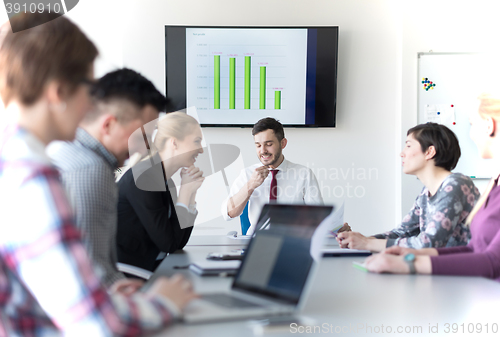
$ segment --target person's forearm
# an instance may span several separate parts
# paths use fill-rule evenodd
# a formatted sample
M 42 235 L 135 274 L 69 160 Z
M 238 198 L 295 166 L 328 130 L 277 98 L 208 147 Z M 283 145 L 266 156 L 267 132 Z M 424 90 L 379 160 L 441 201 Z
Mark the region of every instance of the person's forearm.
M 437 250 L 438 249 L 432 248 L 424 248 L 422 249 L 418 249 L 416 253 L 416 255 L 429 256 L 438 256 L 439 254 Z
M 177 199 L 177 203 L 180 203 L 185 205 L 189 207 L 191 198 L 192 198 L 193 192 L 192 192 L 187 188 L 183 186 L 181 186 L 179 190 L 179 195 Z
M 470 245 L 466 245 L 468 246 L 463 246 L 445 247 L 436 249 L 437 251 L 437 255 L 442 256 L 451 254 L 466 253 L 470 253 L 474 252 Z
M 500 276 L 500 258 L 498 258 L 494 248 L 490 251 L 480 252 L 470 252 L 451 254 L 444 254 L 434 257 L 428 257 L 431 261 L 432 269 L 433 274 L 440 275 L 452 275 L 475 276 L 480 276 L 492 279 L 498 279 Z
M 189 240 L 192 232 L 195 220 L 197 215 L 186 211 L 186 209 L 180 206 L 175 206 L 177 218 L 180 226 L 172 225 L 173 232 L 170 248 L 170 250 L 164 252 L 171 253 L 176 250 L 183 249 Z
M 185 206 L 186 206 L 189 211 L 189 212 L 194 213 L 196 209 L 196 197 L 197 191 L 191 192 L 187 192 L 179 190 L 179 195 L 176 202 L 176 205 L 181 204 Z
M 430 258 L 430 256 L 426 255 L 417 255 L 415 259 L 415 268 L 417 273 L 420 274 L 432 274 L 432 266 Z
M 191 207 L 191 205 L 194 205 L 196 201 L 195 201 L 196 199 L 196 195 L 197 191 L 193 192 L 195 193 L 192 193 L 190 199 L 188 207 Z
M 240 191 L 231 197 L 228 201 L 227 205 L 228 215 L 232 218 L 236 217 L 242 214 L 243 211 L 254 190 L 249 187 L 249 183 L 246 183 L 240 190 Z
M 396 239 L 400 237 L 398 234 L 393 231 L 389 231 L 387 232 L 381 233 L 370 236 L 370 238 L 381 239 Z
M 370 238 L 366 241 L 366 245 L 364 249 L 369 250 L 373 252 L 379 252 L 385 249 L 386 248 L 387 240 L 388 239 L 380 239 Z
M 188 208 L 184 207 L 184 206 L 177 203 L 174 207 L 176 214 L 175 214 L 179 223 L 180 227 L 178 228 L 177 226 L 173 226 L 173 230 L 178 234 L 182 233 L 182 229 L 188 228 L 193 226 L 198 212 L 194 212 Z M 168 221 L 174 220 L 175 222 L 175 217 L 171 219 Z
M 186 228 L 183 231 L 181 239 L 177 247 L 177 249 L 183 249 L 186 245 L 190 238 L 193 228 L 193 226 Z

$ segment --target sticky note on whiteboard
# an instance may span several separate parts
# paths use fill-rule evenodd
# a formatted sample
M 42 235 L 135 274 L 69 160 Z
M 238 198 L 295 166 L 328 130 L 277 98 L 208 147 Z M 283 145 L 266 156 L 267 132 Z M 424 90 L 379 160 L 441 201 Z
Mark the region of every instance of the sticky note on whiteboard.
M 441 123 L 441 115 L 437 105 L 431 104 L 427 104 L 425 107 L 425 123 L 429 122 L 440 123 Z
M 452 106 L 448 104 L 449 105 L 444 105 L 444 107 L 442 107 L 443 114 L 441 122 L 443 124 L 450 125 L 454 125 L 455 121 L 455 110 Z
M 448 124 L 453 125 L 455 122 L 455 110 L 453 105 L 449 104 L 426 104 L 425 107 L 425 122 L 431 122 L 443 124 Z

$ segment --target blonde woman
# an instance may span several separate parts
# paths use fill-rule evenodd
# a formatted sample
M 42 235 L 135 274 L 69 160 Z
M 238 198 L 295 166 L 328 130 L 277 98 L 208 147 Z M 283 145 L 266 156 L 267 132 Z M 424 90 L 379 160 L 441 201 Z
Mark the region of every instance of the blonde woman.
M 140 162 L 122 176 L 118 183 L 119 190 L 117 239 L 118 261 L 148 270 L 154 271 L 161 261 L 158 257 L 161 252 L 170 253 L 183 248 L 189 239 L 197 213 L 195 202 L 196 193 L 204 179 L 200 170 L 193 165 L 198 155 L 203 152 L 201 143 L 202 135 L 199 123 L 192 117 L 180 111 L 168 114 L 159 121 L 157 134 L 155 140 L 155 146 L 158 152 L 151 157 Z M 179 169 L 181 176 L 181 184 L 178 197 L 176 187 L 171 178 Z
M 498 177 L 491 181 L 487 189 L 470 214 L 467 220 L 472 236 L 470 243 L 466 246 L 446 248 L 429 248 L 418 250 L 399 247 L 392 247 L 380 254 L 371 257 L 366 260 L 368 270 L 379 273 L 386 272 L 403 274 L 407 273 L 480 276 L 500 281 L 500 189 Z M 500 99 L 483 94 L 480 98 L 480 105 L 477 114 L 470 119 L 471 125 L 471 137 L 477 145 L 482 158 L 500 158 Z

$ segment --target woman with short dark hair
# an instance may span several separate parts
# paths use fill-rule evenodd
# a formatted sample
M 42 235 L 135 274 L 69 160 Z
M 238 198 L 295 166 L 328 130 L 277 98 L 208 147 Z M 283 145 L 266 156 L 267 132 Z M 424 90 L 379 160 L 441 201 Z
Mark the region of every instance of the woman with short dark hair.
M 384 272 L 403 274 L 413 273 L 424 274 L 476 276 L 484 277 L 500 281 L 500 182 L 497 175 L 496 178 L 492 179 L 486 190 L 469 215 L 465 224 L 471 228 L 472 238 L 467 246 L 444 248 L 428 248 L 419 250 L 400 247 L 392 247 L 381 254 L 375 255 L 367 259 L 366 264 L 368 270 L 379 273 Z M 477 146 L 481 157 L 485 159 L 499 158 L 500 152 L 499 124 L 500 120 L 500 98 L 481 94 L 478 112 L 470 118 L 471 128 L 471 137 Z
M 379 251 L 395 245 L 403 247 L 415 248 L 463 246 L 467 244 L 470 238 L 470 233 L 465 221 L 479 197 L 479 192 L 469 177 L 459 173 L 450 173 L 455 167 L 461 155 L 459 144 L 455 134 L 446 126 L 434 123 L 427 123 L 418 125 L 408 130 L 405 146 L 401 153 L 403 173 L 414 175 L 425 185 L 422 191 L 417 197 L 413 207 L 397 228 L 384 233 L 368 237 L 356 232 L 346 232 L 338 234 L 337 239 L 342 248 L 366 249 L 373 251 Z

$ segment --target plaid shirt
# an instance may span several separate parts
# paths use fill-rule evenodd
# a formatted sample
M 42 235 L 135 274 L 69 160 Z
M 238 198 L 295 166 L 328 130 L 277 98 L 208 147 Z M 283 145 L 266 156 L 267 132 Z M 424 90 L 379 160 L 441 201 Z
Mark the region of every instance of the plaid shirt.
M 77 227 L 82 231 L 85 246 L 97 268 L 96 272 L 100 275 L 104 283 L 108 287 L 118 280 L 126 277 L 116 269 L 117 253 L 116 242 L 118 190 L 115 182 L 114 171 L 118 165 L 117 159 L 96 139 L 82 129 L 78 129 L 74 142 L 52 142 L 46 151 L 60 171 L 63 184 L 73 207 Z
M 44 151 L 44 145 L 31 134 L 15 125 L 11 125 L 0 130 L 0 323 L 0 336 L 52 336 L 56 335 L 75 336 L 136 336 L 161 329 L 172 320 L 168 300 L 139 293 L 129 297 L 108 294 L 94 273 L 93 268 L 82 242 L 80 233 L 74 226 L 71 209 L 68 203 L 56 169 L 51 164 Z

